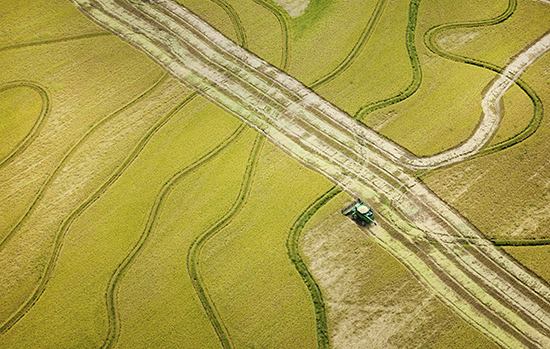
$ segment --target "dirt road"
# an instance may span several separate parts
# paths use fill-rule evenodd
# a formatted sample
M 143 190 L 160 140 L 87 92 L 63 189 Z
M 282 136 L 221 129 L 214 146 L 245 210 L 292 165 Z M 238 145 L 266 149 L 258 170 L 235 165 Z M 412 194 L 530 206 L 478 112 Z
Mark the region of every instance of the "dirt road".
M 183 7 L 168 0 L 149 1 L 73 0 L 76 5 L 92 18 L 130 43 L 143 50 L 174 76 L 197 90 L 207 98 L 227 109 L 266 136 L 290 155 L 333 180 L 349 192 L 367 199 L 379 214 L 380 225 L 369 229 L 373 238 L 412 270 L 421 281 L 467 321 L 504 347 L 550 347 L 550 288 L 516 264 L 498 250 L 467 222 L 421 183 L 410 175 L 402 165 L 413 168 L 422 168 L 424 159 L 413 159 L 398 146 L 379 137 L 375 132 L 362 127 L 341 111 L 289 76 L 233 43 Z M 425 168 L 439 166 L 436 162 L 426 163 Z M 445 157 L 446 162 L 454 157 Z

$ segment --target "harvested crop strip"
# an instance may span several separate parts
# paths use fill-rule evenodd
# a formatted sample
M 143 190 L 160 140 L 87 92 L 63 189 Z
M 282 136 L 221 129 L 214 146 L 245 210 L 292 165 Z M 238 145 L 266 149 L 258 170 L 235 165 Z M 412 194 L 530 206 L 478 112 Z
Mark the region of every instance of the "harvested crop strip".
M 317 211 L 342 191 L 338 186 L 335 186 L 318 199 L 309 207 L 304 211 L 296 221 L 291 229 L 287 242 L 287 250 L 289 257 L 306 285 L 311 295 L 315 311 L 316 324 L 317 334 L 318 348 L 329 348 L 330 346 L 325 306 L 322 296 L 321 291 L 300 255 L 298 243 L 303 229 L 306 224 Z
M 196 238 L 189 249 L 187 257 L 187 263 L 188 271 L 192 284 L 205 312 L 213 326 L 223 348 L 233 348 L 234 346 L 228 331 L 223 322 L 220 315 L 217 310 L 214 303 L 208 293 L 207 287 L 201 277 L 199 264 L 201 252 L 207 242 L 231 222 L 233 218 L 243 207 L 250 192 L 255 168 L 264 139 L 260 133 L 256 139 L 254 146 L 251 152 L 248 165 L 245 172 L 240 191 L 236 200 L 230 210 L 208 230 Z
M 148 220 L 139 240 L 133 248 L 115 270 L 110 280 L 106 293 L 106 302 L 109 319 L 109 330 L 106 338 L 103 344 L 102 348 L 111 348 L 116 345 L 120 331 L 120 325 L 117 311 L 116 296 L 116 292 L 118 284 L 139 254 L 154 229 L 163 204 L 175 186 L 185 177 L 207 163 L 230 145 L 241 136 L 246 127 L 245 125 L 241 125 L 226 139 L 219 144 L 213 149 L 192 164 L 179 171 L 166 181 L 158 195 L 150 212 Z M 197 94 L 192 93 L 191 98 Z M 190 101 L 190 98 L 185 100 Z

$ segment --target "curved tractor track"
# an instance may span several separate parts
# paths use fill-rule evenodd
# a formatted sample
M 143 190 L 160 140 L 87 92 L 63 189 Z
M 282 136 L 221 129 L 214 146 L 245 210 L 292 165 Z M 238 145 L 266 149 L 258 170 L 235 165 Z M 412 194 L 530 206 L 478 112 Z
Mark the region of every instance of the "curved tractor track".
M 133 2 L 109 0 L 72 0 L 89 16 L 145 52 L 173 75 L 211 100 L 225 108 L 261 132 L 290 155 L 337 183 L 348 192 L 366 198 L 378 213 L 379 225 L 367 230 L 374 240 L 403 262 L 411 271 L 445 303 L 475 327 L 502 346 L 510 348 L 533 347 L 550 347 L 550 287 L 518 265 L 484 238 L 477 230 L 400 165 L 408 162 L 402 149 L 368 129 L 363 128 L 348 116 L 291 77 L 235 44 L 181 6 L 168 0 Z

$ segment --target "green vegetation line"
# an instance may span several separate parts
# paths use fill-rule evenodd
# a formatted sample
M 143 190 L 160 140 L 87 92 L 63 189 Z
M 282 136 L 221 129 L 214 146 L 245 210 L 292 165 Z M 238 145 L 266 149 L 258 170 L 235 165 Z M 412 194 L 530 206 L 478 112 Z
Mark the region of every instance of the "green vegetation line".
M 550 245 L 550 239 L 539 239 L 517 240 L 507 240 L 491 239 L 490 241 L 496 246 L 535 246 Z
M 163 75 L 149 88 L 144 92 L 129 102 L 90 127 L 86 132 L 69 150 L 64 156 L 58 165 L 54 169 L 52 173 L 48 177 L 39 190 L 30 206 L 16 224 L 12 227 L 8 233 L 0 243 L 0 252 L 1 252 L 5 244 L 17 229 L 19 228 L 26 218 L 41 199 L 44 192 L 53 179 L 56 177 L 67 160 L 85 140 L 90 135 L 99 127 L 112 118 L 136 103 L 150 93 L 166 79 L 168 75 L 167 73 L 163 73 Z
M 375 29 L 379 22 L 388 0 L 379 0 L 374 11 L 362 33 L 359 39 L 343 61 L 332 71 L 323 77 L 312 83 L 309 87 L 313 89 L 332 80 L 345 71 L 351 66 L 371 37 Z
M 74 221 L 92 204 L 99 199 L 102 194 L 106 192 L 109 187 L 115 183 L 130 165 L 138 156 L 156 132 L 166 124 L 170 118 L 188 102 L 196 94 L 193 93 L 167 113 L 164 117 L 159 120 L 153 127 L 140 141 L 134 148 L 128 157 L 120 164 L 112 175 L 92 194 L 67 217 L 62 223 L 55 237 L 53 251 L 35 289 L 30 297 L 19 307 L 17 311 L 8 318 L 5 322 L 0 325 L 0 334 L 7 332 L 16 323 L 31 309 L 38 300 L 44 291 L 51 276 L 60 253 L 64 238 Z
M 110 32 L 97 32 L 95 33 L 90 33 L 77 35 L 73 36 L 50 39 L 26 43 L 16 44 L 3 47 L 0 48 L 0 52 L 2 51 L 24 47 L 41 45 L 46 44 L 63 42 L 82 39 L 101 36 L 108 36 L 114 34 Z
M 210 0 L 219 6 L 228 14 L 232 21 L 236 32 L 239 43 L 243 48 L 247 48 L 247 44 L 246 33 L 244 27 L 240 18 L 238 14 L 235 10 L 227 1 L 223 0 Z
M 416 49 L 415 38 L 419 4 L 421 0 L 411 0 L 409 7 L 409 20 L 406 31 L 406 45 L 410 60 L 413 74 L 412 81 L 406 89 L 389 98 L 378 101 L 361 106 L 359 110 L 355 114 L 354 118 L 363 121 L 366 115 L 376 110 L 395 104 L 404 100 L 411 96 L 419 89 L 422 79 L 422 75 L 420 63 Z
M 6 91 L 6 90 L 19 87 L 28 87 L 35 90 L 40 94 L 42 101 L 42 108 L 40 114 L 35 123 L 29 132 L 19 144 L 15 147 L 13 151 L 4 158 L 0 160 L 0 168 L 4 166 L 18 154 L 28 147 L 29 144 L 33 141 L 37 134 L 50 110 L 50 99 L 45 89 L 36 83 L 24 81 L 19 81 L 15 82 L 9 83 L 0 88 L 0 92 Z
M 276 6 L 264 0 L 253 0 L 253 1 L 267 9 L 276 17 L 280 25 L 282 36 L 282 51 L 281 62 L 280 66 L 282 70 L 287 70 L 289 61 L 289 45 L 290 27 L 287 15 Z
M 221 344 L 224 349 L 233 348 L 234 347 L 227 329 L 223 323 L 219 314 L 212 300 L 207 291 L 206 286 L 199 272 L 199 267 L 200 255 L 205 244 L 213 237 L 231 222 L 233 218 L 243 207 L 250 192 L 252 182 L 255 169 L 261 148 L 265 139 L 261 134 L 258 134 L 250 155 L 238 197 L 228 212 L 208 230 L 196 238 L 189 248 L 187 259 L 188 272 L 192 283 L 206 314 L 214 328 Z
M 335 186 L 320 197 L 309 207 L 304 211 L 296 221 L 290 231 L 286 246 L 289 257 L 306 285 L 311 295 L 313 301 L 315 312 L 318 347 L 322 349 L 329 348 L 328 325 L 327 327 L 326 311 L 320 288 L 307 268 L 300 255 L 298 246 L 301 233 L 305 225 L 316 212 L 338 194 L 342 191 L 338 186 Z
M 459 55 L 443 50 L 437 43 L 437 38 L 442 32 L 455 29 L 463 28 L 475 28 L 495 25 L 503 22 L 512 16 L 517 7 L 517 0 L 509 0 L 507 8 L 503 13 L 496 17 L 491 19 L 480 21 L 464 23 L 446 24 L 435 26 L 429 29 L 424 35 L 424 41 L 427 48 L 432 52 L 442 57 L 458 62 L 472 65 L 487 69 L 500 74 L 504 71 L 504 69 L 488 62 Z M 499 151 L 509 147 L 522 141 L 533 135 L 540 125 L 543 117 L 543 106 L 542 102 L 536 93 L 521 79 L 517 79 L 515 83 L 526 93 L 533 103 L 534 111 L 532 119 L 525 129 L 516 135 L 508 139 L 491 146 L 481 149 L 477 155 L 485 155 Z
M 213 149 L 192 164 L 182 169 L 175 174 L 168 180 L 164 184 L 157 196 L 154 204 L 149 214 L 149 217 L 145 227 L 139 239 L 132 249 L 126 256 L 113 273 L 109 282 L 105 295 L 109 321 L 109 328 L 107 336 L 101 348 L 111 348 L 116 345 L 120 332 L 120 325 L 116 305 L 116 291 L 119 282 L 132 264 L 136 259 L 155 227 L 163 205 L 165 200 L 177 184 L 188 175 L 207 163 L 241 136 L 246 128 L 245 124 L 241 124 L 231 135 L 220 143 Z M 174 109 L 174 113 L 198 94 L 194 92 Z

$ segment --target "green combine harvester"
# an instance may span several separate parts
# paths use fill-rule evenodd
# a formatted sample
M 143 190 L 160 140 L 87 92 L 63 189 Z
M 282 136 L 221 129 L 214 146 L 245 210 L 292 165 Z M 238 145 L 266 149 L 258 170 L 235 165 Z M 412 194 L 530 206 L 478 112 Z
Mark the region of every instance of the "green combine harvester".
M 366 226 L 367 224 L 373 222 L 376 226 L 376 222 L 374 220 L 374 214 L 372 210 L 368 206 L 363 203 L 361 199 L 358 199 L 342 210 L 342 214 L 346 216 L 351 215 L 352 219 L 360 223 L 361 225 Z

